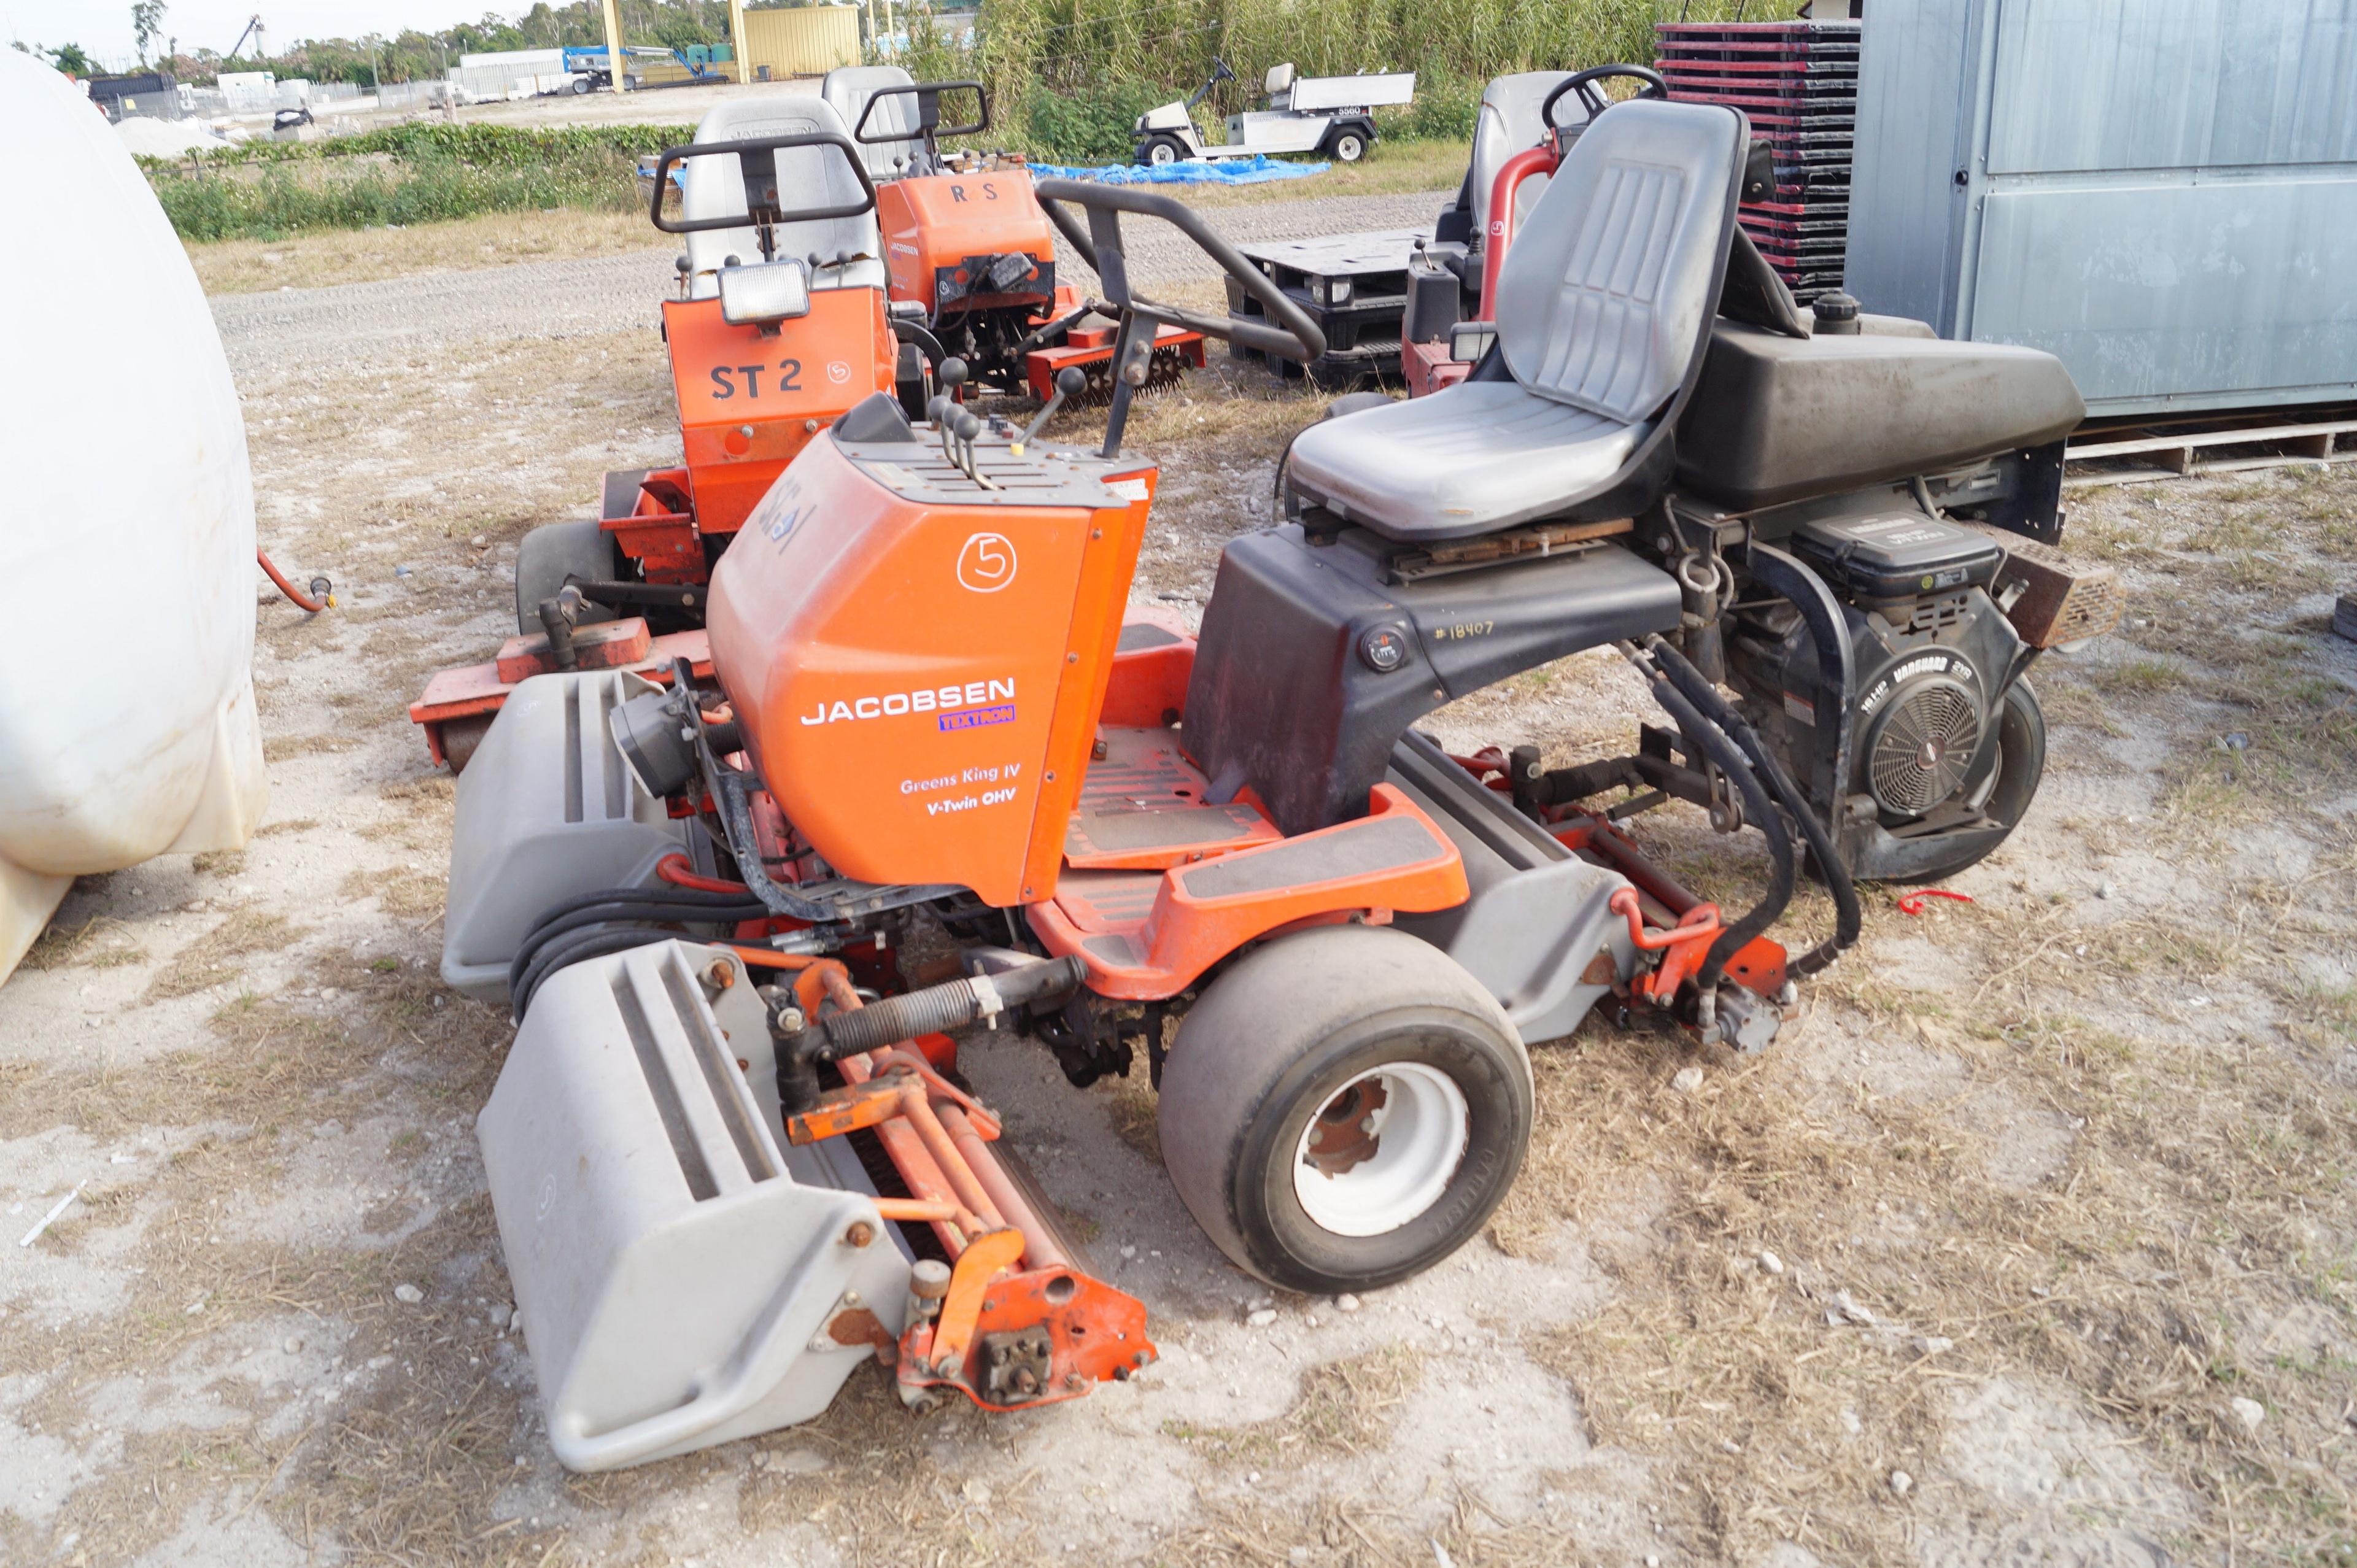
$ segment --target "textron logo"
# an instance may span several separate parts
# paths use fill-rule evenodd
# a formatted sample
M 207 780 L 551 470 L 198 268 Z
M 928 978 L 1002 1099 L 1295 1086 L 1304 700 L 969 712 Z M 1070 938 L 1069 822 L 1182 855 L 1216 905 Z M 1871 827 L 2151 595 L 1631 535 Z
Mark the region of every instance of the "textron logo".
M 1006 587 L 1015 578 L 1017 562 L 1012 542 L 998 532 L 976 532 L 966 541 L 960 553 L 956 569 L 960 583 L 975 593 L 993 593 Z
M 937 728 L 946 732 L 1012 722 L 1016 715 L 1014 678 L 1004 678 L 820 703 L 812 714 L 801 717 L 800 723 L 806 726 L 919 714 L 938 714 Z

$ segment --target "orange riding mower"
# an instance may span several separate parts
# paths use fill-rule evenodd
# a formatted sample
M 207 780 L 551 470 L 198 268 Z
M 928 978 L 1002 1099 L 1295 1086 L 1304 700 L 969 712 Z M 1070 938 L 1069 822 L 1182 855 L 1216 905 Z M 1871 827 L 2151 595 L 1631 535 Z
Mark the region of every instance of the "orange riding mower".
M 909 148 L 898 172 L 878 181 L 879 216 L 894 306 L 909 307 L 932 336 L 934 359 L 956 358 L 977 390 L 1049 399 L 1067 368 L 1081 371 L 1081 386 L 1069 396 L 1082 406 L 1109 402 L 1114 323 L 1108 312 L 1059 278 L 1053 232 L 1021 156 L 966 149 L 942 154 L 941 139 L 980 135 L 990 128 L 988 91 L 975 81 L 916 81 L 876 68 L 854 68 L 830 77 L 825 95 L 857 103 L 853 135 L 863 145 Z M 1202 335 L 1165 324 L 1157 332 L 1144 388 L 1151 392 L 1174 384 L 1187 367 L 1204 364 Z M 942 100 L 960 101 L 972 94 L 973 118 L 963 124 L 943 124 Z M 835 75 L 858 76 L 862 84 L 838 95 L 833 89 Z M 1093 254 L 1085 245 L 1074 247 L 1085 261 Z
M 519 633 L 488 660 L 437 672 L 410 709 L 435 761 L 460 771 L 515 683 L 535 673 L 624 668 L 661 682 L 680 657 L 709 677 L 703 628 L 712 567 L 780 473 L 816 432 L 877 391 L 893 391 L 912 416 L 924 417 L 937 394 L 963 402 L 972 390 L 1031 391 L 1049 409 L 1091 399 L 1108 382 L 1113 327 L 1055 279 L 1051 232 L 1020 162 L 941 155 L 936 137 L 986 129 L 987 99 L 974 123 L 939 132 L 939 97 L 973 82 L 885 87 L 862 95 L 860 144 L 921 146 L 904 174 L 877 186 L 834 107 L 822 99 L 777 94 L 725 104 L 707 116 L 694 143 L 660 155 L 650 216 L 658 231 L 685 237 L 678 297 L 661 306 L 683 449 L 681 466 L 607 473 L 598 521 L 540 525 L 519 548 L 514 593 Z M 1142 371 L 1151 391 L 1203 358 L 1200 333 L 1164 327 Z M 877 130 L 866 123 L 912 93 L 920 108 L 912 125 Z M 734 136 L 732 123 L 816 126 L 783 135 Z M 661 197 L 679 167 L 680 213 L 666 213 Z M 1092 269 L 1095 255 L 1083 236 L 1073 249 Z
M 1806 504 L 1710 512 L 1662 447 L 1689 406 L 1721 295 L 1748 126 L 1722 108 L 1620 104 L 1575 145 L 1505 265 L 1498 360 L 1457 390 L 1330 418 L 1297 434 L 1282 471 L 1292 521 L 1229 542 L 1199 631 L 1127 604 L 1159 472 L 1121 446 L 1141 367 L 1167 326 L 1308 361 L 1326 348 L 1314 321 L 1184 203 L 1136 189 L 1049 179 L 1038 195 L 1092 246 L 1118 326 L 1104 440 L 1085 448 L 983 424 L 942 403 L 922 423 L 881 391 L 811 439 L 713 573 L 707 679 L 681 659 L 663 685 L 619 670 L 534 675 L 517 687 L 459 780 L 442 973 L 455 988 L 511 1005 L 520 1028 L 480 1127 L 490 1187 L 558 1456 L 579 1466 L 627 1464 L 810 1417 L 877 1349 L 913 1400 L 955 1391 L 995 1410 L 1070 1397 L 1151 1360 L 1141 1308 L 1062 1238 L 938 1036 L 962 1034 L 977 1076 L 1034 1037 L 1076 1087 L 1145 1067 L 1169 1181 L 1208 1239 L 1239 1271 L 1304 1294 L 1371 1290 L 1415 1275 L 1479 1234 L 1519 1173 L 1535 1114 L 1528 1043 L 1566 1036 L 1591 1015 L 1661 1028 L 1687 1050 L 1758 1050 L 1773 1039 L 1804 978 L 1858 936 L 1853 868 L 1907 875 L 1985 855 L 2018 821 L 2040 750 L 2018 721 L 1961 727 L 2037 653 L 1987 602 L 1993 546 L 1846 473 L 1793 479 Z M 1551 768 L 1528 746 L 1453 756 L 1417 726 L 1439 706 L 1587 649 L 1618 649 L 1669 719 L 1630 755 Z M 1621 823 L 1676 800 L 1765 845 L 1765 891 L 1733 916 L 1648 862 Z M 1259 301 L 1265 318 L 1214 317 L 1145 296 L 1128 284 L 1123 219 L 1168 222 Z M 1942 344 L 2012 391 L 2010 409 L 1943 408 L 1933 440 L 1976 416 L 1995 452 L 2078 417 L 2059 366 L 2029 351 Z M 1795 956 L 1768 934 L 1792 894 L 1803 850 L 1834 896 L 1835 930 Z M 1906 614 L 1938 552 L 1960 556 L 1938 616 Z M 1597 184 L 1637 167 L 1657 184 L 1648 203 L 1595 201 Z M 1749 684 L 1775 645 L 1792 654 L 1770 710 Z M 1851 542 L 1828 580 L 1809 531 L 1840 524 Z M 1632 325 L 1627 266 L 1659 316 Z M 1889 403 L 1888 374 L 1831 365 Z M 1917 639 L 1891 666 L 1868 635 Z M 1841 596 L 1874 593 L 1878 633 Z

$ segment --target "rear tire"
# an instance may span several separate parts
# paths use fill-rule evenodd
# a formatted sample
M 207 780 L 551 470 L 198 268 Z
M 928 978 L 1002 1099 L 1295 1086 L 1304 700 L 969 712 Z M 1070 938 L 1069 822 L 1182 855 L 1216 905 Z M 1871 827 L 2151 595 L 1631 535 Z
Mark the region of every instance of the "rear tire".
M 544 630 L 537 610 L 542 600 L 558 594 L 571 575 L 590 581 L 621 581 L 622 559 L 613 535 L 596 521 L 571 521 L 536 526 L 526 534 L 518 551 L 515 581 L 516 614 L 520 632 L 530 636 Z M 595 604 L 585 605 L 576 624 L 585 626 L 616 619 L 614 612 Z
M 1154 166 L 1165 166 L 1184 159 L 1187 155 L 1183 145 L 1174 137 L 1166 134 L 1150 137 L 1144 145 L 1140 162 Z
M 1236 1265 L 1279 1287 L 1318 1294 L 1378 1288 L 1423 1271 L 1458 1249 L 1485 1225 L 1520 1170 L 1533 1123 L 1534 1088 L 1529 1062 L 1518 1035 L 1491 994 L 1460 965 L 1421 940 L 1377 927 L 1319 927 L 1263 945 L 1218 979 L 1184 1019 L 1164 1071 L 1157 1113 L 1162 1150 L 1174 1186 L 1205 1232 Z
M 1367 140 L 1363 133 L 1354 129 L 1347 129 L 1331 134 L 1328 141 L 1328 150 L 1333 158 L 1345 164 L 1354 164 L 1363 157 L 1367 149 Z

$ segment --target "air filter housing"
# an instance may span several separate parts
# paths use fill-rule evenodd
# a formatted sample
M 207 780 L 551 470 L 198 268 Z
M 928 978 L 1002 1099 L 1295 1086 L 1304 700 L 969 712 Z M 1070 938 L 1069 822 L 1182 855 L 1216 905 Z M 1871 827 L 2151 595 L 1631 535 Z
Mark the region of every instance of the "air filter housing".
M 1803 524 L 1792 535 L 1792 548 L 1843 596 L 1868 607 L 1934 594 L 1951 594 L 1990 584 L 2005 553 L 1993 540 L 1967 527 L 1912 510 L 1858 518 L 1826 519 Z

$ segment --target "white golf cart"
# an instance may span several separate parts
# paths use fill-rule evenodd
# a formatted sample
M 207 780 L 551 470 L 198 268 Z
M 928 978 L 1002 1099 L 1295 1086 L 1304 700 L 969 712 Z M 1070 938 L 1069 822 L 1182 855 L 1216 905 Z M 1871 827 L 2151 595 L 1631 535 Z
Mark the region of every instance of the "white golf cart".
M 1189 100 L 1163 104 L 1140 116 L 1135 124 L 1135 162 L 1159 166 L 1185 159 L 1218 160 L 1318 151 L 1345 164 L 1359 161 L 1377 136 L 1371 112 L 1374 106 L 1405 105 L 1412 101 L 1415 78 L 1413 72 L 1297 80 L 1292 63 L 1271 67 L 1265 79 L 1265 107 L 1226 117 L 1226 142 L 1206 145 L 1198 137 L 1189 113 L 1221 81 L 1237 80 L 1230 66 L 1215 59 L 1213 74 Z

